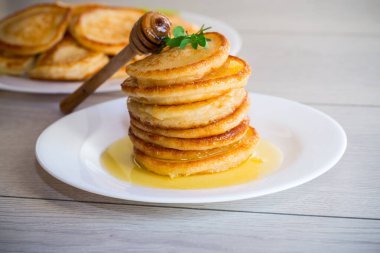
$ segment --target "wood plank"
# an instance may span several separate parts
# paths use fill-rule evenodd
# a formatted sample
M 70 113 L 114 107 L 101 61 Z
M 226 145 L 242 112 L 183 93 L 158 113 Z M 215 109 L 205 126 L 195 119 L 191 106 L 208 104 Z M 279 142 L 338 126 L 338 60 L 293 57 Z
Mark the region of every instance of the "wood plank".
M 297 188 L 260 198 L 224 203 L 201 205 L 177 205 L 183 207 L 192 207 L 208 209 L 233 210 L 239 210 L 261 212 L 269 212 L 342 216 L 347 216 L 380 218 L 380 202 L 378 196 L 380 189 L 380 172 L 378 168 L 379 160 L 380 137 L 378 127 L 380 120 L 380 108 L 328 106 L 315 106 L 338 120 L 347 131 L 349 144 L 347 152 L 342 161 L 333 169 L 326 174 L 315 180 Z M 35 103 L 35 96 L 9 93 L 0 98 L 0 117 L 7 120 L 0 123 L 1 128 L 0 135 L 2 142 L 0 149 L 0 195 L 73 200 L 135 204 L 135 203 L 103 197 L 81 191 L 58 181 L 42 170 L 35 160 L 34 151 L 34 145 L 38 135 L 46 127 L 61 116 L 55 101 L 59 100 L 60 96 L 37 96 L 39 103 Z M 100 95 L 92 96 L 82 107 L 108 99 L 119 94 L 112 95 Z
M 118 0 L 109 0 L 106 4 L 115 5 L 123 5 L 150 8 L 173 9 L 189 11 L 213 17 L 221 20 L 242 31 L 253 31 L 256 33 L 281 33 L 285 32 L 298 33 L 342 34 L 365 35 L 371 34 L 376 35 L 380 35 L 380 3 L 375 0 L 369 0 L 359 1 L 351 0 L 347 1 L 337 0 L 326 1 L 310 0 L 312 1 L 296 0 L 283 1 L 277 0 L 265 1 L 253 0 L 237 1 L 232 4 L 228 1 L 209 0 L 206 5 L 203 0 L 192 0 L 191 3 L 182 1 L 163 0 L 159 1 L 139 0 L 130 0 L 126 2 Z M 22 1 L 20 0 L 16 2 L 12 1 L 6 1 L 6 7 L 1 10 L 13 11 L 19 9 L 20 7 L 40 2 L 39 0 L 32 0 Z M 80 2 L 90 2 L 93 0 L 83 0 Z M 65 2 L 78 2 L 74 0 L 69 0 Z M 1 11 L 0 14 L 5 15 Z
M 57 201 L 31 200 L 0 198 L 0 252 L 119 252 L 235 252 L 302 252 L 320 252 L 323 248 L 331 252 L 378 252 L 380 248 L 380 220 L 369 220 L 311 217 L 243 213 L 149 207 L 142 207 L 99 204 L 72 203 Z

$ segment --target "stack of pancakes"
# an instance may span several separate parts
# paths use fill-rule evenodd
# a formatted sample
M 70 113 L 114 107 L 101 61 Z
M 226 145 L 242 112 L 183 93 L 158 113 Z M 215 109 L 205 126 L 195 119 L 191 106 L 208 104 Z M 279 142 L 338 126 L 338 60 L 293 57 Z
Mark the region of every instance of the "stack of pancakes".
M 51 3 L 47 4 L 37 4 L 17 12 L 0 20 L 0 74 L 6 74 L 20 76 L 26 76 L 36 79 L 59 80 L 84 80 L 90 77 L 108 63 L 109 59 L 115 55 L 129 43 L 129 36 L 134 23 L 146 12 L 140 9 L 123 7 L 114 7 L 96 4 L 76 4 Z M 195 27 L 178 17 L 173 17 L 174 25 L 183 25 L 191 33 Z M 127 78 L 125 66 L 113 76 Z
M 259 139 L 257 132 L 249 124 L 247 113 L 249 106 L 246 89 L 244 89 L 251 71 L 249 65 L 243 60 L 237 57 L 229 56 L 230 45 L 224 36 L 218 33 L 206 33 L 205 36 L 210 40 L 206 48 L 193 49 L 189 44 L 185 49 L 173 48 L 151 56 L 127 66 L 127 72 L 130 77 L 123 82 L 122 89 L 128 96 L 128 108 L 131 120 L 129 135 L 134 147 L 135 161 L 144 168 L 158 174 L 173 177 L 224 171 L 235 167 L 247 160 L 252 154 Z

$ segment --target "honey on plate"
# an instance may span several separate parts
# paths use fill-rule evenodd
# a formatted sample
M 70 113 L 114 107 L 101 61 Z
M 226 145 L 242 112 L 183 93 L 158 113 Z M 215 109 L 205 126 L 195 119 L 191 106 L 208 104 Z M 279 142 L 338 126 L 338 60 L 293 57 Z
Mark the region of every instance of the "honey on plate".
M 111 144 L 102 154 L 100 159 L 103 166 L 111 175 L 120 180 L 129 182 L 130 183 L 147 187 L 177 189 L 198 189 L 222 187 L 236 185 L 249 182 L 269 174 L 275 170 L 281 165 L 283 158 L 282 152 L 273 144 L 265 140 L 260 141 L 252 157 L 239 166 L 229 170 L 217 173 L 194 175 L 183 177 L 172 178 L 155 174 L 141 167 L 134 161 L 133 154 L 133 146 L 128 136 Z

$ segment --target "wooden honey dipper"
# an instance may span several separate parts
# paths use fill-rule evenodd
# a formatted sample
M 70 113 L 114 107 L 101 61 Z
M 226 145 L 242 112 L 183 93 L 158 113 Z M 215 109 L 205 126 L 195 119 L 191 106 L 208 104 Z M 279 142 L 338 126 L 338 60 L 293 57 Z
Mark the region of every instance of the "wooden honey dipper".
M 155 52 L 163 46 L 163 39 L 169 35 L 171 23 L 167 17 L 157 12 L 147 12 L 135 23 L 130 34 L 129 41 L 129 45 L 124 48 L 105 65 L 100 71 L 85 82 L 71 94 L 66 97 L 61 101 L 60 106 L 62 113 L 67 114 L 71 112 L 103 83 L 113 75 L 118 70 L 138 54 L 146 54 Z

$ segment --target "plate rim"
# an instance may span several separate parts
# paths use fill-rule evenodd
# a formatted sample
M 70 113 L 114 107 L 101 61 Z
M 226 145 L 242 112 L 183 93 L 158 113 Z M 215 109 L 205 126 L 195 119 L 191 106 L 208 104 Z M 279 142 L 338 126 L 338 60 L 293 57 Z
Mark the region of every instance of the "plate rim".
M 265 98 L 274 99 L 278 99 L 288 103 L 289 102 L 313 111 L 326 119 L 331 123 L 332 123 L 341 136 L 340 137 L 342 142 L 334 157 L 327 164 L 315 171 L 308 173 L 307 175 L 287 183 L 280 186 L 275 186 L 265 190 L 257 190 L 252 192 L 248 191 L 234 195 L 222 196 L 211 196 L 211 199 L 207 198 L 198 199 L 197 197 L 189 197 L 183 198 L 177 197 L 163 198 L 165 199 L 157 202 L 157 197 L 129 195 L 127 199 L 125 196 L 118 195 L 113 192 L 106 192 L 95 187 L 85 187 L 88 185 L 81 185 L 61 177 L 55 173 L 55 170 L 48 167 L 40 156 L 39 152 L 42 140 L 47 131 L 57 124 L 69 117 L 74 117 L 76 113 L 82 112 L 90 109 L 94 110 L 103 107 L 107 104 L 115 103 L 121 100 L 125 100 L 125 98 L 119 98 L 97 104 L 84 108 L 64 117 L 61 118 L 51 124 L 43 130 L 37 139 L 35 146 L 35 155 L 37 160 L 40 165 L 48 174 L 65 183 L 76 188 L 92 193 L 113 198 L 134 201 L 152 203 L 185 203 L 189 204 L 222 202 L 240 200 L 262 196 L 278 192 L 288 189 L 293 188 L 308 182 L 322 175 L 335 166 L 343 156 L 347 147 L 347 135 L 343 128 L 337 121 L 327 114 L 312 107 L 295 101 L 275 96 L 258 93 L 253 93 L 249 92 L 250 96 L 262 96 Z M 137 185 L 129 184 L 135 187 L 143 187 Z M 179 190 L 182 191 L 193 191 L 191 190 Z M 178 191 L 176 188 L 174 191 Z M 170 191 L 174 190 L 168 189 Z

